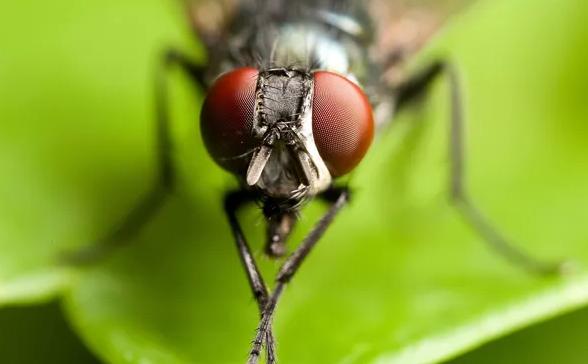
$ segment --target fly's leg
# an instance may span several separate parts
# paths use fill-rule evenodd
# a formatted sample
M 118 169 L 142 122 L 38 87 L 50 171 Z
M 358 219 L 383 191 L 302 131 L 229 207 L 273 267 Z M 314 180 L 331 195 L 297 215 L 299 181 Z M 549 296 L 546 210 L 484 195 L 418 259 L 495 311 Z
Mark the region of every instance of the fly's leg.
M 125 244 L 144 227 L 163 205 L 167 194 L 173 189 L 175 177 L 172 156 L 173 144 L 170 132 L 168 104 L 167 76 L 169 69 L 173 66 L 178 66 L 182 69 L 199 85 L 203 86 L 203 69 L 190 61 L 188 57 L 177 51 L 171 50 L 165 53 L 158 67 L 155 77 L 155 91 L 156 111 L 155 126 L 157 159 L 158 169 L 155 183 L 151 190 L 147 192 L 115 227 L 91 245 L 72 252 L 67 252 L 63 258 L 67 264 L 81 265 L 96 262 L 106 257 L 115 249 Z
M 237 210 L 246 203 L 254 201 L 251 195 L 243 191 L 229 192 L 225 197 L 224 203 L 224 207 L 234 238 L 240 258 L 247 275 L 248 281 L 261 313 L 268 302 L 269 294 L 267 287 L 257 266 L 236 215 Z M 266 352 L 267 362 L 271 364 L 276 363 L 275 350 L 275 343 L 271 327 L 271 324 L 266 331 L 264 337 L 266 341 Z M 259 348 L 263 345 L 263 341 L 260 341 Z
M 537 259 L 515 246 L 508 240 L 493 226 L 476 206 L 468 194 L 464 181 L 464 147 L 463 136 L 464 120 L 460 84 L 457 70 L 450 64 L 443 62 L 437 62 L 397 88 L 397 106 L 399 110 L 415 99 L 424 94 L 432 82 L 444 73 L 447 77 L 450 89 L 451 111 L 450 138 L 449 152 L 451 162 L 450 169 L 450 194 L 451 202 L 470 226 L 479 233 L 488 246 L 512 263 L 530 272 L 540 274 L 552 274 L 561 272 L 563 267 L 560 263 L 542 261 Z
M 260 322 L 257 329 L 257 333 L 252 346 L 247 363 L 252 364 L 258 363 L 261 349 L 263 344 L 263 339 L 271 329 L 272 320 L 279 299 L 286 285 L 292 278 L 305 259 L 333 221 L 336 216 L 340 211 L 348 202 L 349 193 L 347 189 L 340 190 L 330 190 L 322 196 L 332 204 L 329 209 L 318 222 L 297 248 L 287 259 L 281 267 L 276 277 L 276 284 L 273 292 L 267 301 L 263 310 Z

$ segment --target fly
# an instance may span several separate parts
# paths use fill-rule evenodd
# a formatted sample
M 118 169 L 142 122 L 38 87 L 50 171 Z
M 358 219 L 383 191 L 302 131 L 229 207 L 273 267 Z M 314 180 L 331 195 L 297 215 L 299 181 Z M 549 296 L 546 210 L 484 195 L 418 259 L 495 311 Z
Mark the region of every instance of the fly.
M 206 48 L 209 58 L 206 67 L 195 63 L 180 51 L 170 49 L 163 58 L 157 78 L 157 129 L 160 155 L 159 184 L 128 216 L 121 226 L 114 230 L 95 246 L 75 255 L 78 260 L 94 259 L 140 228 L 161 205 L 166 193 L 173 187 L 175 175 L 169 151 L 173 144 L 168 131 L 166 73 L 171 66 L 179 66 L 198 85 L 207 91 L 200 118 L 202 137 L 209 154 L 219 166 L 235 176 L 241 185 L 237 190 L 226 192 L 224 207 L 237 249 L 260 313 L 260 319 L 247 363 L 258 363 L 264 347 L 267 363 L 276 363 L 276 357 L 272 324 L 279 299 L 285 288 L 337 215 L 348 203 L 351 191 L 340 178 L 355 169 L 369 149 L 375 133 L 385 131 L 396 114 L 425 93 L 431 83 L 443 75 L 449 84 L 451 104 L 450 143 L 450 200 L 467 222 L 483 237 L 485 242 L 505 258 L 531 272 L 545 274 L 559 272 L 561 265 L 539 261 L 513 245 L 489 223 L 470 198 L 464 183 L 463 119 L 458 74 L 449 60 L 437 60 L 415 74 L 405 72 L 407 62 L 439 28 L 450 15 L 473 1 L 393 0 L 354 1 L 350 0 L 183 0 L 182 4 L 193 29 Z M 237 217 L 237 212 L 244 204 L 259 203 L 267 226 L 265 252 L 271 259 L 284 259 L 271 291 L 261 275 Z M 328 203 L 328 209 L 302 241 L 288 254 L 286 243 L 303 206 L 314 198 Z

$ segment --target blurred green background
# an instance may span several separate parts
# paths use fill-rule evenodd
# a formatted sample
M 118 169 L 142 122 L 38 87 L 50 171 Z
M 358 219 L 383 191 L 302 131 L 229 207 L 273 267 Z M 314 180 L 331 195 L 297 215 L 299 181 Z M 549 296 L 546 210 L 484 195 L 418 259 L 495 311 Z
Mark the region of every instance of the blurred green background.
M 150 188 L 154 177 L 153 75 L 160 52 L 169 45 L 185 49 L 201 60 L 201 53 L 175 3 L 165 0 L 24 2 L 0 3 L 0 304 L 11 306 L 0 311 L 0 362 L 38 362 L 40 353 L 49 362 L 80 362 L 91 360 L 78 338 L 98 357 L 113 363 L 242 363 L 258 317 L 221 211 L 220 195 L 235 183 L 209 160 L 201 144 L 196 122 L 202 96 L 179 74 L 172 74 L 172 115 L 180 184 L 159 216 L 133 241 L 105 263 L 79 271 L 55 265 L 58 253 L 91 243 L 115 223 Z M 485 0 L 454 21 L 419 59 L 419 65 L 440 54 L 452 58 L 460 68 L 466 89 L 468 180 L 473 194 L 492 219 L 522 246 L 541 257 L 571 257 L 580 267 L 571 277 L 547 279 L 530 277 L 493 255 L 447 204 L 447 86 L 439 81 L 422 107 L 401 116 L 395 128 L 379 140 L 350 182 L 356 193 L 351 207 L 341 216 L 284 295 L 275 323 L 280 359 L 287 363 L 414 363 L 442 361 L 516 329 L 583 306 L 588 299 L 588 277 L 582 267 L 588 259 L 588 230 L 585 225 L 588 196 L 588 104 L 584 101 L 588 90 L 588 30 L 585 26 L 588 4 L 580 1 Z M 588 314 L 580 311 L 494 342 L 455 361 L 460 362 L 555 362 L 577 362 L 586 355 L 580 343 Z M 255 250 L 260 252 L 264 227 L 255 207 L 242 215 Z M 313 204 L 305 211 L 293 241 L 297 241 L 319 215 L 323 207 Z M 56 304 L 46 304 L 54 296 L 60 296 L 68 324 L 64 323 Z M 277 267 L 260 255 L 263 271 L 270 275 Z M 42 307 L 17 308 L 19 303 L 46 303 Z

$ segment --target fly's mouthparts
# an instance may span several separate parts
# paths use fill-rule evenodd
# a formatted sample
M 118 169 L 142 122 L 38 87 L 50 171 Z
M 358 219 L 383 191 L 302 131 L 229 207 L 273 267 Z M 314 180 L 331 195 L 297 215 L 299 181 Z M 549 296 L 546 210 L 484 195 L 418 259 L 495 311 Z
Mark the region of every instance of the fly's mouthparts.
M 253 155 L 247 171 L 246 181 L 249 186 L 253 186 L 257 184 L 270 157 L 272 152 L 272 147 L 264 144 Z

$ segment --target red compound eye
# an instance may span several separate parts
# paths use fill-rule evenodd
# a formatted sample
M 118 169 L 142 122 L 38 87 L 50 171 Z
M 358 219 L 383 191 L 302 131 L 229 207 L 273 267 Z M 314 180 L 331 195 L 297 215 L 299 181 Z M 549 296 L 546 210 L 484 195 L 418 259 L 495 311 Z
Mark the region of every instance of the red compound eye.
M 320 154 L 334 178 L 341 176 L 351 171 L 361 160 L 367 151 L 373 138 L 374 130 L 374 124 L 371 106 L 365 93 L 354 83 L 343 76 L 327 71 L 314 72 L 313 123 L 313 131 L 315 143 Z
M 246 154 L 254 147 L 251 132 L 254 109 L 256 84 L 259 70 L 249 67 L 242 67 L 231 71 L 218 78 L 209 90 L 203 105 L 201 113 L 201 131 L 204 142 L 209 153 L 217 164 L 231 172 L 241 174 L 245 173 L 251 156 Z

